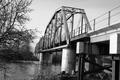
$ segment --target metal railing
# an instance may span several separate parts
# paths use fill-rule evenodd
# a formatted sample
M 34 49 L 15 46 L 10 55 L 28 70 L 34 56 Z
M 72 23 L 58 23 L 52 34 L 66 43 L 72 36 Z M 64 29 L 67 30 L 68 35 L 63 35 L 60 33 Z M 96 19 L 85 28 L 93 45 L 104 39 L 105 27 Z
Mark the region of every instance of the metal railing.
M 74 26 L 75 30 L 74 28 L 73 31 L 68 34 L 70 34 L 70 38 L 72 38 L 82 34 L 93 32 L 104 28 L 106 27 L 110 27 L 110 26 L 115 24 L 120 23 L 120 18 L 119 20 L 120 16 L 120 4 L 118 7 L 114 8 L 111 10 L 95 18 L 89 22 L 90 25 L 92 29 L 90 31 L 88 28 L 88 24 L 83 23 L 82 25 L 75 26 L 74 24 L 75 28 Z M 41 42 L 42 46 L 40 47 L 43 47 L 43 44 L 45 48 L 51 47 L 49 46 L 53 43 L 50 43 L 51 41 L 48 43 L 47 41 L 45 46 L 43 41 Z M 65 35 L 63 34 L 61 34 L 61 38 L 62 36 L 61 41 L 65 41 Z M 60 43 L 60 39 L 57 38 L 58 41 L 55 40 L 54 42 L 57 44 L 58 43 Z M 49 40 L 47 38 L 46 37 L 45 41 Z
M 87 33 L 86 32 L 88 33 L 96 31 L 103 28 L 108 27 L 115 24 L 120 23 L 120 5 L 118 6 L 103 14 L 97 17 L 92 20 L 90 20 L 90 23 L 92 30 L 87 30 L 87 28 L 85 27 L 82 31 L 81 28 L 80 30 L 81 26 L 76 28 L 77 29 L 74 29 L 71 36 L 74 37 L 79 35 L 83 33 Z M 85 24 L 83 26 L 87 26 Z
M 90 21 L 91 26 L 93 31 L 95 31 L 103 28 L 108 27 L 112 25 L 120 22 L 120 18 L 119 20 L 120 16 L 120 4 L 119 6 L 107 12 L 102 15 L 101 15 L 98 17 Z

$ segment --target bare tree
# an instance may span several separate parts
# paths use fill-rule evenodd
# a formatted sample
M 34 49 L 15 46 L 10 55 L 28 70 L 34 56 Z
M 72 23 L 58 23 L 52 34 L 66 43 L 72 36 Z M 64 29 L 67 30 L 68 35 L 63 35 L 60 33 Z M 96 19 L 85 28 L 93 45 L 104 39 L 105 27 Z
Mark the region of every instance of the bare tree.
M 12 47 L 10 48 L 17 46 L 22 42 L 30 40 L 33 38 L 32 35 L 32 30 L 28 30 L 23 27 L 27 20 L 28 22 L 29 20 L 29 18 L 28 13 L 32 10 L 29 7 L 32 2 L 32 0 L 0 0 L 0 47 Z

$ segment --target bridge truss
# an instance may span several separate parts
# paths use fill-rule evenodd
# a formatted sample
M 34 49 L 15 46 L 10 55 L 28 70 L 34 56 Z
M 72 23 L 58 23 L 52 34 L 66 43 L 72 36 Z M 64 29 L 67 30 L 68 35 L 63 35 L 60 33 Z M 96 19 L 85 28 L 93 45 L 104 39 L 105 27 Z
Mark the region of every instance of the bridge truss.
M 87 33 L 89 29 L 91 29 L 90 25 L 85 12 L 84 9 L 75 8 L 71 7 L 62 6 L 61 8 L 56 11 L 49 23 L 50 24 L 48 24 L 43 37 L 41 38 L 40 43 L 40 50 L 50 49 L 51 48 L 63 45 L 64 44 L 65 46 L 65 44 L 69 45 L 70 43 L 71 38 L 73 38 L 74 37 L 76 32 L 72 30 L 74 30 L 74 29 L 79 27 L 78 31 L 77 31 L 78 33 L 76 34 L 80 34 Z
M 94 35 L 98 35 L 97 34 L 105 32 L 106 35 L 106 33 L 116 29 L 116 30 L 118 29 L 120 24 L 114 25 L 114 20 L 113 22 L 114 19 L 116 24 L 116 18 L 114 18 L 117 14 L 117 17 L 120 16 L 118 13 L 119 13 L 120 13 L 120 11 L 118 12 L 118 10 L 114 12 L 113 13 L 114 10 L 109 11 L 108 13 L 103 15 L 104 17 L 101 18 L 101 17 L 95 19 L 91 22 L 89 23 L 85 12 L 84 9 L 82 9 L 76 8 L 63 6 L 57 10 L 54 14 L 46 28 L 44 35 L 40 40 L 39 43 L 39 53 L 49 52 L 53 50 L 57 50 L 61 48 L 66 47 L 70 45 L 72 41 L 79 40 L 82 38 L 86 37 L 87 33 L 89 38 L 90 36 Z M 111 68 L 112 66 L 114 70 L 115 69 L 119 69 L 117 64 L 119 64 L 120 56 L 120 55 L 102 55 L 102 57 L 106 56 L 111 58 L 108 59 L 112 61 L 111 62 L 112 64 L 105 66 L 98 64 L 100 63 L 95 62 L 92 60 L 91 60 L 94 56 L 94 59 L 101 55 L 99 54 L 95 54 L 97 55 L 91 54 L 80 54 L 78 55 L 79 63 L 79 69 L 78 80 L 83 80 L 83 76 L 87 75 L 88 74 L 95 73 L 99 73 L 99 71 L 107 70 L 111 72 L 116 76 L 112 77 L 115 79 L 113 80 L 119 80 L 115 77 L 119 77 L 119 76 L 120 73 L 117 73 L 117 71 L 118 70 L 112 71 Z M 100 67 L 96 69 L 91 71 L 85 71 L 85 63 L 88 63 L 98 67 Z M 90 43 L 89 47 L 91 51 L 91 44 L 89 40 L 87 41 Z M 106 26 L 102 29 L 101 30 L 101 26 Z M 93 32 L 89 32 L 92 28 Z M 91 29 L 91 27 L 90 24 L 93 25 Z M 79 34 L 79 37 L 75 37 L 78 36 Z M 92 51 L 88 52 L 91 53 L 91 52 Z M 119 74 L 117 75 L 115 74 Z M 116 58 L 118 59 L 115 59 Z M 114 63 L 116 64 L 113 64 Z M 117 68 L 116 67 L 117 65 Z

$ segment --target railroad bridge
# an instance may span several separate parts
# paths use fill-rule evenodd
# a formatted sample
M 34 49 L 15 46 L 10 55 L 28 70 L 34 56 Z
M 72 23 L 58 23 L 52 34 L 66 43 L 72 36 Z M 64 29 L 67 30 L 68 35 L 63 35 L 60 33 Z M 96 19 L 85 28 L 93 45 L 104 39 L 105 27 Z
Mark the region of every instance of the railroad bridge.
M 41 37 L 39 42 L 37 45 L 39 46 L 37 52 L 40 56 L 40 61 L 43 62 L 46 60 L 44 59 L 48 59 L 48 62 L 50 62 L 52 53 L 57 52 L 61 52 L 62 54 L 61 68 L 61 72 L 64 71 L 67 73 L 72 74 L 76 67 L 76 58 L 78 58 L 79 68 L 78 66 L 79 75 L 78 73 L 79 80 L 83 80 L 83 76 L 86 74 L 90 74 L 90 73 L 104 70 L 108 70 L 108 71 L 112 72 L 112 80 L 120 80 L 120 71 L 120 58 L 119 60 L 120 48 L 120 7 L 117 7 L 98 17 L 90 21 L 89 21 L 85 12 L 84 9 L 62 6 L 62 7 L 56 10 L 53 16 L 47 26 L 43 37 Z M 85 70 L 85 66 L 88 65 L 89 69 Z M 97 68 L 94 70 L 95 67 L 94 66 L 100 67 L 97 70 Z M 107 65 L 107 66 L 105 65 L 106 63 Z

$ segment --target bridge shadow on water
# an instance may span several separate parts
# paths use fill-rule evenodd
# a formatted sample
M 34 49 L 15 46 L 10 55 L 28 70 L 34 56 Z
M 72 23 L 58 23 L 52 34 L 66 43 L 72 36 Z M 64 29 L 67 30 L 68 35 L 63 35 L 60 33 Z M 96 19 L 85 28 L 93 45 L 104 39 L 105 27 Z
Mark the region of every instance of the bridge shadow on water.
M 37 74 L 36 74 L 32 80 L 78 80 L 78 72 L 74 72 L 73 74 L 69 74 L 64 72 L 61 72 L 60 68 L 61 70 L 61 65 L 59 64 L 55 65 L 51 64 L 41 64 L 40 66 L 39 64 L 39 69 Z M 104 71 L 101 71 L 97 73 L 93 73 L 84 75 L 83 80 L 112 80 L 112 74 L 110 73 L 108 73 Z
M 39 66 L 39 70 L 38 75 L 34 76 L 34 79 L 32 80 L 58 80 L 57 77 L 58 79 L 57 75 L 60 73 L 60 68 L 61 68 L 59 64 L 58 65 L 48 64 L 42 64 L 40 65 Z

